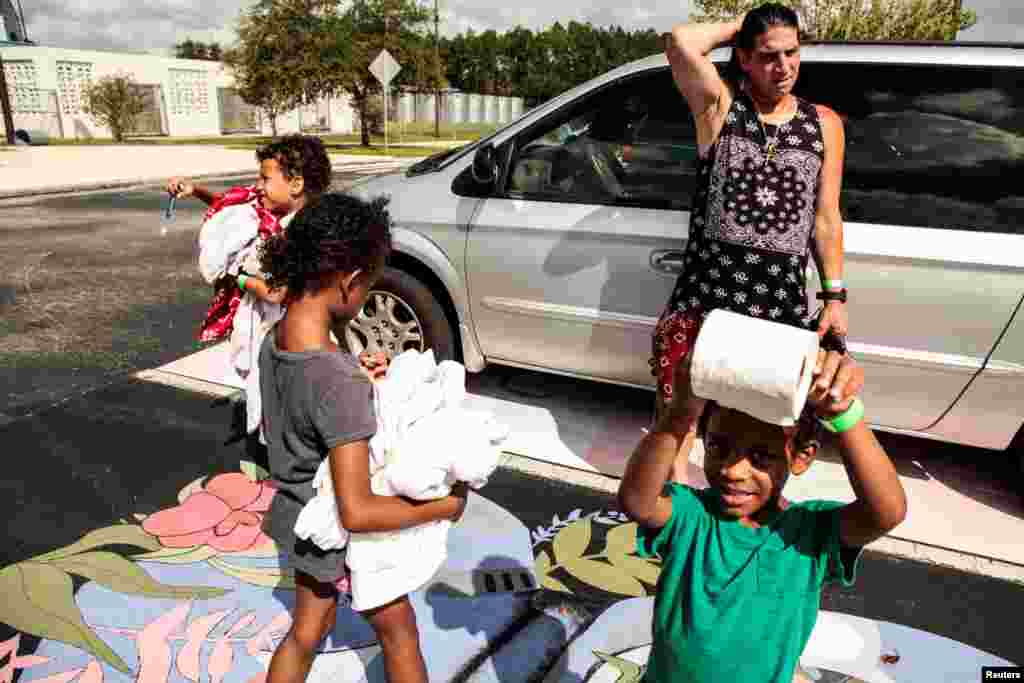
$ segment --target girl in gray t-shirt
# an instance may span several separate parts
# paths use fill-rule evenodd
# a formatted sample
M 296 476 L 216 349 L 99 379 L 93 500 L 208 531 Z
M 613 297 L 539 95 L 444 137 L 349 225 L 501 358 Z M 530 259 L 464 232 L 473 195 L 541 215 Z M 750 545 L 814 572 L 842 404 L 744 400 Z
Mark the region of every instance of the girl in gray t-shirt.
M 286 291 L 286 315 L 267 336 L 260 353 L 262 423 L 276 494 L 263 528 L 275 541 L 283 557 L 296 576 L 296 604 L 291 628 L 275 652 L 268 672 L 268 683 L 282 683 L 306 679 L 319 643 L 333 627 L 339 591 L 348 587 L 343 551 L 321 551 L 310 542 L 297 539 L 293 530 L 300 510 L 314 495 L 312 481 L 323 458 L 329 458 L 341 525 L 351 532 L 393 531 L 443 519 L 458 519 L 466 505 L 466 489 L 462 485 L 446 498 L 420 503 L 371 493 L 368 443 L 376 428 L 368 369 L 331 340 L 332 329 L 342 331 L 364 305 L 374 282 L 382 271 L 390 248 L 390 221 L 384 197 L 368 202 L 348 195 L 330 193 L 299 210 L 285 236 L 273 237 L 264 247 L 260 261 L 269 287 Z M 389 682 L 426 683 L 427 677 L 412 606 L 405 595 L 391 603 L 362 613 L 377 633 Z

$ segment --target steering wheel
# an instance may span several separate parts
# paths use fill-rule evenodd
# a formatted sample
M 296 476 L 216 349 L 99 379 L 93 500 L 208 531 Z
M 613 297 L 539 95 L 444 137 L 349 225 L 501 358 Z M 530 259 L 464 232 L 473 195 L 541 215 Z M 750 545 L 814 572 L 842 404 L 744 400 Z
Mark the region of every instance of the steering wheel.
M 627 193 L 619 178 L 625 173 L 625 169 L 619 161 L 609 150 L 607 145 L 589 138 L 582 138 L 582 151 L 585 156 L 589 169 L 597 177 L 606 193 L 613 199 L 625 197 Z

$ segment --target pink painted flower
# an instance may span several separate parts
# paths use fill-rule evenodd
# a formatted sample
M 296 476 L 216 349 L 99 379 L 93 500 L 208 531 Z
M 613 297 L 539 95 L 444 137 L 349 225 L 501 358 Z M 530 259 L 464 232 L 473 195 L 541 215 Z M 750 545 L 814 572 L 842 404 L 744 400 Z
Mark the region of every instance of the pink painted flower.
M 228 473 L 215 476 L 202 488 L 191 494 L 181 505 L 160 511 L 146 518 L 142 525 L 145 531 L 156 537 L 164 547 L 187 548 L 206 545 L 220 552 L 237 552 L 265 544 L 271 540 L 261 531 L 261 523 L 276 491 L 267 481 L 255 482 L 243 473 Z

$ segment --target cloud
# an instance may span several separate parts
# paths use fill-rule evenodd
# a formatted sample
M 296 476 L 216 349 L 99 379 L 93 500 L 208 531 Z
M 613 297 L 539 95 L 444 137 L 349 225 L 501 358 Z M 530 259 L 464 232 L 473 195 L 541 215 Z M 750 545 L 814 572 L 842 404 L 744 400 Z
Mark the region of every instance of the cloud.
M 247 4 L 244 0 L 229 0 L 213 3 L 196 0 L 165 0 L 142 2 L 135 0 L 37 0 L 23 4 L 29 37 L 40 44 L 65 48 L 144 50 L 166 48 L 188 37 L 231 43 L 234 35 L 233 27 L 243 6 Z
M 167 48 L 187 38 L 231 44 L 238 13 L 252 4 L 252 0 L 75 0 L 23 0 L 30 38 L 42 44 L 68 48 L 142 50 Z M 520 24 L 536 31 L 559 21 L 564 24 L 574 20 L 601 26 L 619 25 L 628 30 L 654 28 L 660 31 L 689 16 L 693 6 L 692 0 L 651 0 L 638 4 L 623 3 L 617 0 L 524 0 L 511 4 L 501 0 L 439 0 L 444 34 L 453 35 L 469 29 L 506 31 Z M 961 35 L 964 40 L 1019 40 L 1024 33 L 1024 4 L 1014 0 L 965 0 L 965 5 L 979 14 L 979 23 Z
M 25 7 L 29 37 L 41 44 L 67 48 L 149 50 L 169 47 L 186 38 L 230 44 L 234 38 L 234 27 L 240 12 L 252 4 L 250 0 L 226 0 L 216 3 L 200 0 L 38 0 Z M 614 0 L 542 2 L 508 4 L 494 0 L 439 0 L 442 34 L 453 35 L 472 29 L 478 32 L 490 29 L 505 31 L 520 25 L 536 30 L 560 21 L 564 24 L 570 21 L 589 22 L 598 26 L 620 25 L 628 30 L 652 27 L 662 29 L 688 17 L 690 10 L 687 0 L 656 0 L 642 8 L 624 6 Z M 428 5 L 431 0 L 420 0 Z

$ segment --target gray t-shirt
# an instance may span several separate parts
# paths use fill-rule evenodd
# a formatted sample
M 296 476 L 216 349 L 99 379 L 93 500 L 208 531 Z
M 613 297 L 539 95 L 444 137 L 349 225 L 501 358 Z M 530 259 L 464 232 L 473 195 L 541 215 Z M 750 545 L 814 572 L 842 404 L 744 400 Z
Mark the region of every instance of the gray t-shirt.
M 318 468 L 331 449 L 339 445 L 370 438 L 376 431 L 371 385 L 353 354 L 342 351 L 285 352 L 277 349 L 275 329 L 264 340 L 259 357 L 263 433 L 267 445 L 270 470 L 277 491 L 263 528 L 292 559 L 296 567 L 324 581 L 335 568 L 318 561 L 306 566 L 295 557 L 296 540 L 293 529 L 301 509 L 314 495 L 312 481 Z

